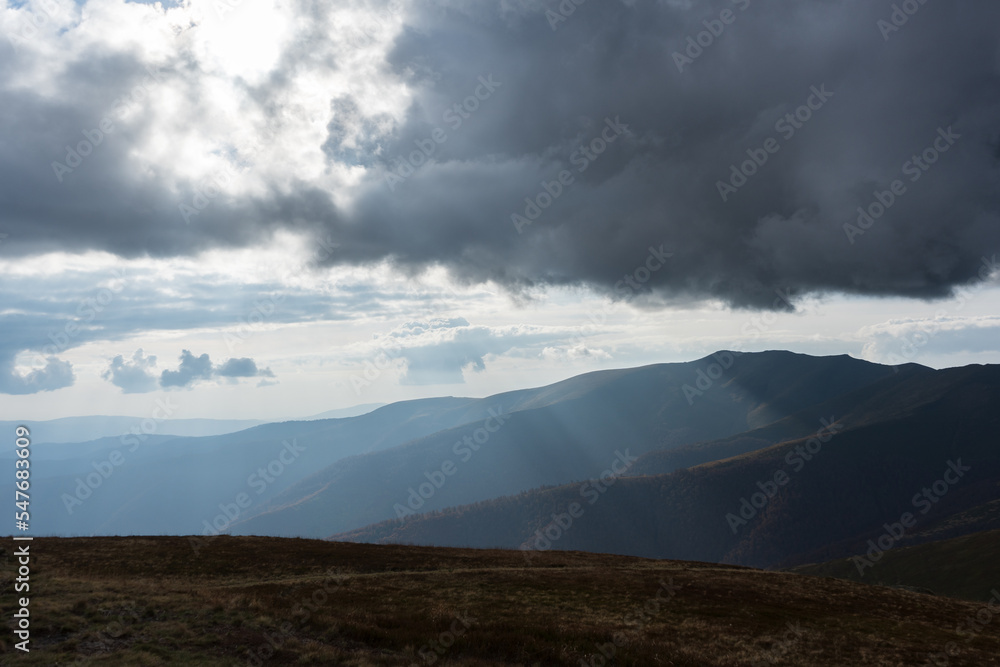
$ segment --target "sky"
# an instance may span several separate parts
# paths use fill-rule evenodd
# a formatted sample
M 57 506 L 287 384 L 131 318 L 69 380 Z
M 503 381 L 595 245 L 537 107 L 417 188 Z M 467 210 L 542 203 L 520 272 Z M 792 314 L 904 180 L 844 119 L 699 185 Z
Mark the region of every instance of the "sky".
M 476 396 L 546 384 L 592 370 L 699 359 L 717 350 L 787 349 L 808 354 L 846 354 L 880 363 L 916 362 L 937 368 L 1000 360 L 1000 3 L 862 0 L 608 0 L 394 1 L 202 0 L 152 4 L 117 0 L 0 1 L 0 420 L 41 419 L 97 414 L 148 416 L 167 397 L 180 417 L 287 419 L 358 404 L 447 395 Z

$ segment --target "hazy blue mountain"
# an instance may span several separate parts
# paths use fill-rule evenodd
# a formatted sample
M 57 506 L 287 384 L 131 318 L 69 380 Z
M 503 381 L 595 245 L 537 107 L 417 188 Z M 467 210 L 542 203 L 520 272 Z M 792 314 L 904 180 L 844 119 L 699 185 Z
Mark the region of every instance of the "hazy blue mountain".
M 0 421 L 0 432 L 8 433 L 21 424 L 29 426 L 35 443 L 79 443 L 106 437 L 116 437 L 129 432 L 134 428 L 141 430 L 143 423 L 149 417 L 109 416 L 81 416 L 42 421 L 23 420 L 18 422 L 12 421 Z M 211 436 L 239 431 L 263 423 L 261 420 L 189 419 L 165 419 L 157 422 L 156 432 L 162 435 L 189 436 Z
M 816 411 L 836 416 L 841 423 L 855 425 L 862 422 L 877 421 L 885 416 L 885 410 L 893 412 L 899 409 L 891 400 L 884 404 L 878 400 L 915 376 L 928 377 L 935 371 L 915 363 L 894 367 L 894 373 L 823 403 L 811 406 L 800 412 L 748 431 L 723 439 L 698 442 L 670 449 L 660 449 L 642 456 L 628 472 L 629 476 L 661 474 L 758 450 L 783 441 L 796 439 L 812 434 L 817 428 Z M 912 408 L 918 406 L 933 394 L 928 393 L 919 398 L 907 397 Z
M 996 435 L 1000 430 L 1000 366 L 971 366 L 934 371 L 912 367 L 861 390 L 816 405 L 796 416 L 812 423 L 814 434 L 666 474 L 620 478 L 598 494 L 592 481 L 543 489 L 395 521 L 388 521 L 336 536 L 340 539 L 456 546 L 557 548 L 772 567 L 866 554 L 880 540 L 891 548 L 997 528 L 1000 455 Z M 722 453 L 744 439 L 766 443 L 767 428 L 694 448 Z M 817 435 L 821 418 L 837 417 L 836 425 Z M 578 517 L 566 517 L 576 502 Z M 779 431 L 790 428 L 788 422 L 775 424 Z M 878 550 L 871 550 L 871 561 L 877 564 Z
M 449 427 L 478 413 L 472 405 L 475 399 L 439 398 L 397 403 L 353 418 L 265 424 L 225 435 L 193 438 L 158 435 L 132 434 L 88 442 L 44 445 L 34 451 L 32 518 L 41 534 L 177 534 L 202 532 L 204 520 L 213 518 L 240 493 L 247 493 L 255 503 L 343 457 L 392 446 Z M 288 442 L 293 444 L 298 456 L 283 454 L 288 464 L 273 464 L 279 475 L 268 474 L 267 466 L 280 458 Z
M 815 431 L 819 415 L 842 414 L 908 380 L 935 377 L 937 372 L 919 366 L 889 367 L 842 356 L 818 357 L 775 351 L 759 353 L 721 352 L 697 361 L 586 373 L 548 386 L 514 391 L 480 399 L 447 397 L 392 403 L 355 417 L 262 424 L 233 433 L 204 437 L 132 434 L 80 443 L 42 445 L 34 454 L 32 519 L 42 534 L 185 534 L 205 532 L 207 523 L 231 532 L 324 537 L 415 511 L 438 510 L 598 476 L 610 466 L 664 466 L 657 457 L 677 450 L 698 463 L 768 446 Z
M 337 419 L 358 416 L 365 414 L 385 405 L 385 403 L 370 403 L 366 404 L 361 404 L 345 408 L 333 409 L 317 414 L 301 418 L 303 420 Z
M 474 422 L 424 437 L 393 449 L 348 458 L 289 487 L 267 503 L 252 508 L 250 518 L 235 525 L 234 533 L 324 536 L 385 519 L 454 506 L 600 475 L 621 453 L 637 457 L 652 451 L 667 451 L 689 443 L 729 436 L 797 413 L 806 407 L 897 375 L 896 369 L 843 356 L 815 357 L 778 351 L 749 354 L 722 352 L 694 362 L 658 365 L 585 374 L 544 388 L 501 395 L 483 400 L 510 413 L 504 424 L 483 443 L 468 442 L 483 425 Z M 816 430 L 816 419 L 811 418 L 798 427 Z M 762 447 L 781 440 L 777 438 L 757 444 Z

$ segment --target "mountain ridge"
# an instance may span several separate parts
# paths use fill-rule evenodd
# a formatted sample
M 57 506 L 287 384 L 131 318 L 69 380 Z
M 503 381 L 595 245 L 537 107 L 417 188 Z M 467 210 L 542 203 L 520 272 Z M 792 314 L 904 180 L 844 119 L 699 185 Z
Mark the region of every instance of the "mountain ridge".
M 839 431 L 814 456 L 818 463 L 803 461 L 800 468 L 786 470 L 789 455 L 811 439 L 802 437 L 665 474 L 619 477 L 593 508 L 584 507 L 586 516 L 563 532 L 553 547 L 666 558 L 678 558 L 770 567 L 794 564 L 794 560 L 821 555 L 826 559 L 857 552 L 869 538 L 878 538 L 882 522 L 897 521 L 913 493 L 940 477 L 949 460 L 975 461 L 973 471 L 958 485 L 948 485 L 948 494 L 922 518 L 919 530 L 993 501 L 1000 486 L 1000 457 L 994 445 L 1000 419 L 991 408 L 1000 402 L 1000 366 L 972 366 L 934 372 L 932 398 L 919 405 L 908 399 L 929 376 L 917 372 L 880 397 L 867 413 L 858 413 L 852 426 Z M 382 542 L 517 548 L 557 521 L 552 516 L 564 516 L 577 493 L 577 485 L 569 484 L 382 523 L 331 536 L 336 539 Z M 761 507 L 746 512 L 748 525 L 735 524 L 745 532 L 738 538 L 724 520 L 727 515 L 739 515 L 742 500 L 758 492 L 758 483 L 770 489 L 775 473 L 783 470 L 793 478 Z M 830 517 L 831 524 L 817 531 L 814 516 Z M 684 543 L 675 543 L 668 535 L 680 533 Z M 489 534 L 474 526 L 490 526 Z

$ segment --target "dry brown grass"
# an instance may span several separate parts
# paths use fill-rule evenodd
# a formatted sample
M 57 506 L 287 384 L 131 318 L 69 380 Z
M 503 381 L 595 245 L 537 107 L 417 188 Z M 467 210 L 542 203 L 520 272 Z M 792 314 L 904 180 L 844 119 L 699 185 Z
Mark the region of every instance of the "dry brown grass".
M 453 629 L 463 629 L 434 665 L 601 665 L 599 647 L 621 643 L 607 664 L 748 667 L 752 665 L 921 665 L 952 641 L 962 650 L 949 665 L 1000 665 L 1000 613 L 969 643 L 957 635 L 954 628 L 983 605 L 843 581 L 723 566 L 568 552 L 538 553 L 529 564 L 517 552 L 344 544 L 310 540 L 228 537 L 215 539 L 196 556 L 186 538 L 39 538 L 32 543 L 32 653 L 14 652 L 9 617 L 15 599 L 8 583 L 2 597 L 5 619 L 0 664 L 216 665 L 260 664 L 248 652 L 267 655 L 264 665 L 426 665 L 417 651 Z M 675 595 L 653 608 L 661 580 L 674 581 Z M 649 603 L 648 617 L 635 616 Z M 468 629 L 456 619 L 467 614 Z

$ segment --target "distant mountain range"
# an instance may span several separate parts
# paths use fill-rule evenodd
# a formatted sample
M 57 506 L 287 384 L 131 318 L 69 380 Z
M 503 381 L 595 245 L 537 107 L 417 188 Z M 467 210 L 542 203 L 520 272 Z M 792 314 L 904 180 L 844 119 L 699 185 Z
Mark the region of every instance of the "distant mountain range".
M 80 443 L 107 437 L 116 437 L 129 432 L 133 429 L 142 429 L 143 417 L 117 416 L 80 416 L 41 421 L 0 421 L 0 428 L 4 432 L 12 432 L 18 425 L 29 424 L 34 442 L 39 444 L 56 443 Z M 157 419 L 157 432 L 163 435 L 188 436 L 205 436 L 218 435 L 238 431 L 263 423 L 259 420 L 189 419 Z
M 203 437 L 179 437 L 159 434 L 133 433 L 81 443 L 47 444 L 33 450 L 32 487 L 32 520 L 41 534 L 66 535 L 116 534 L 201 534 L 206 521 L 224 528 L 258 503 L 297 481 L 345 457 L 394 446 L 471 419 L 482 419 L 486 414 L 464 408 L 474 400 L 445 398 L 397 403 L 363 415 L 347 418 L 263 424 L 234 433 Z M 248 496 L 251 504 L 234 505 L 241 493 Z M 214 521 L 222 513 L 223 521 Z
M 116 416 L 82 416 L 29 422 L 35 443 L 80 443 L 108 437 L 117 437 L 143 427 L 144 417 Z M 161 435 L 200 437 L 226 434 L 250 428 L 266 422 L 259 420 L 212 419 L 156 419 L 156 432 Z M 383 403 L 372 403 L 332 410 L 302 418 L 302 421 L 351 417 L 364 414 L 384 405 Z M 0 421 L 0 431 L 10 432 L 18 426 L 27 423 L 23 420 L 18 422 L 12 421 Z
M 614 461 L 619 450 L 635 456 L 729 436 L 796 414 L 805 408 L 897 374 L 895 369 L 845 357 L 814 357 L 781 352 L 754 354 L 721 352 L 700 361 L 588 373 L 547 387 L 506 393 L 478 401 L 480 411 L 492 410 L 503 417 L 491 423 L 466 422 L 394 448 L 345 459 L 291 486 L 233 529 L 240 534 L 323 537 L 382 520 L 449 507 L 598 476 Z
M 346 408 L 334 409 L 303 418 L 302 420 L 307 421 L 325 419 L 340 419 L 363 415 L 385 405 L 385 403 L 370 403 L 366 404 L 360 404 Z
M 478 399 L 447 397 L 393 403 L 356 416 L 264 424 L 232 433 L 190 438 L 160 433 L 142 437 L 117 437 L 41 448 L 33 472 L 33 522 L 41 534 L 212 534 L 219 532 L 451 546 L 507 547 L 526 551 L 569 549 L 782 568 L 865 554 L 871 544 L 890 550 L 1000 528 L 1000 451 L 996 446 L 1000 415 L 1000 366 L 981 366 L 936 370 L 917 365 L 883 366 L 845 356 L 817 357 L 780 351 L 749 353 L 722 351 L 701 360 L 588 373 L 551 385 Z
M 975 366 L 937 371 L 910 365 L 864 385 L 818 402 L 774 422 L 736 435 L 644 454 L 625 473 L 596 495 L 594 482 L 564 485 L 383 523 L 334 536 L 346 540 L 533 549 L 568 549 L 771 567 L 819 561 L 871 552 L 868 569 L 875 569 L 884 550 L 1000 527 L 1000 448 L 996 445 L 1000 424 L 1000 366 Z M 734 379 L 725 391 L 751 394 Z M 782 357 L 770 354 L 753 356 L 778 361 Z

